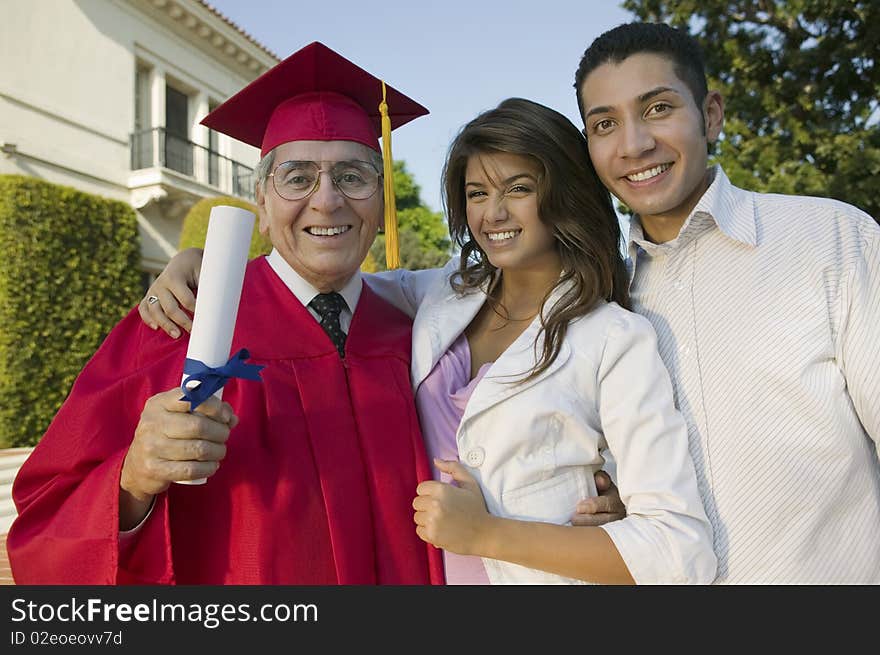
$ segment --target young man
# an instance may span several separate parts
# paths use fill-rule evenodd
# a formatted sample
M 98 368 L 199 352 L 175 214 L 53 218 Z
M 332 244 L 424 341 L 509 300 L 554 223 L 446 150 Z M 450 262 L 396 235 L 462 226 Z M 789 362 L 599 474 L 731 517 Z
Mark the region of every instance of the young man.
M 230 380 L 222 403 L 211 397 L 193 413 L 178 388 L 188 339 L 168 340 L 148 328 L 134 311 L 114 329 L 81 374 L 61 410 L 16 479 L 13 494 L 19 513 L 6 542 L 16 583 L 32 584 L 111 584 L 125 582 L 171 584 L 423 584 L 443 581 L 440 552 L 420 541 L 413 526 L 411 505 L 418 483 L 431 477 L 409 385 L 411 321 L 362 285 L 359 270 L 383 216 L 382 159 L 379 153 L 380 105 L 386 101 L 382 82 L 321 44 L 315 42 L 287 58 L 212 112 L 204 123 L 261 149 L 257 191 L 260 227 L 275 247 L 271 255 L 248 264 L 232 348 L 249 347 L 254 362 L 263 365 L 262 383 Z M 424 108 L 387 86 L 387 102 L 392 129 L 428 112 Z M 173 481 L 210 478 L 204 486 L 175 485 Z
M 723 97 L 707 88 L 700 49 L 689 36 L 666 25 L 632 23 L 604 33 L 586 50 L 577 72 L 575 85 L 592 162 L 607 188 L 635 213 L 629 237 L 632 306 L 654 323 L 663 359 L 672 376 L 677 402 L 688 423 L 690 445 L 707 514 L 713 524 L 719 583 L 880 583 L 880 233 L 880 228 L 868 215 L 844 203 L 826 199 L 753 193 L 734 187 L 719 166 L 707 169 L 708 147 L 721 133 L 724 115 Z

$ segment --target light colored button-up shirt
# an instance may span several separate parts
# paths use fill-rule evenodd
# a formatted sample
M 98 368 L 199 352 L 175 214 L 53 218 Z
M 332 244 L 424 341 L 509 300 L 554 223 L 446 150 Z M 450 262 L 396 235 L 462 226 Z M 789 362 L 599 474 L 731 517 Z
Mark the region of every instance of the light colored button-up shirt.
M 718 166 L 713 181 L 674 240 L 658 245 L 645 240 L 639 220 L 633 220 L 628 242 L 633 308 L 651 321 L 657 334 L 660 354 L 672 377 L 676 402 L 685 417 L 701 495 L 714 531 L 719 583 L 880 583 L 880 227 L 865 213 L 835 200 L 753 193 L 734 187 Z

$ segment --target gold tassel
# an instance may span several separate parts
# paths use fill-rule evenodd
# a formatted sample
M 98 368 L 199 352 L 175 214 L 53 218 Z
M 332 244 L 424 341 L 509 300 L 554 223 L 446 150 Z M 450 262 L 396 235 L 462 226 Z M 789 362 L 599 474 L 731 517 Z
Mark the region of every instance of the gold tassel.
M 389 270 L 399 268 L 399 256 L 398 233 L 393 177 L 393 162 L 391 152 L 391 124 L 386 101 L 386 85 L 382 80 L 382 101 L 379 106 L 381 118 L 382 136 L 383 174 L 385 209 L 384 219 L 385 223 L 385 239 L 386 265 Z

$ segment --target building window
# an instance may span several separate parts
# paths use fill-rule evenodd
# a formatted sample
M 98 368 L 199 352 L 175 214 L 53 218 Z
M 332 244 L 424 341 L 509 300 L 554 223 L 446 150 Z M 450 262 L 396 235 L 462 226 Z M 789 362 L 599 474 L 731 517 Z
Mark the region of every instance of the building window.
M 150 69 L 140 63 L 136 69 L 135 88 L 135 123 L 134 128 L 136 132 L 148 130 L 152 127 L 150 107 L 151 103 L 150 82 Z
M 189 138 L 189 97 L 184 93 L 170 86 L 166 86 L 165 162 L 167 168 L 192 176 L 193 172 L 193 148 Z
M 135 170 L 152 166 L 155 159 L 154 136 L 152 131 L 150 69 L 145 65 L 139 62 L 136 69 L 135 84 L 134 131 L 132 135 L 131 168 Z

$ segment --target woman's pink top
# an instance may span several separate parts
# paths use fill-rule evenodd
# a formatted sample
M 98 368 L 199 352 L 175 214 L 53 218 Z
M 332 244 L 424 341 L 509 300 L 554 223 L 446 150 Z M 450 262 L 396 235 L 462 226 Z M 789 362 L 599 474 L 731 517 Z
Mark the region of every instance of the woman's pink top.
M 469 345 L 463 333 L 441 358 L 419 387 L 415 395 L 422 431 L 435 480 L 449 483 L 453 480 L 448 474 L 440 473 L 433 464 L 433 458 L 448 460 L 459 460 L 456 439 L 456 435 L 467 404 L 474 389 L 492 363 L 483 364 L 472 381 L 470 377 L 471 360 Z M 443 551 L 447 585 L 483 585 L 490 583 L 481 559 L 475 556 L 465 556 Z

